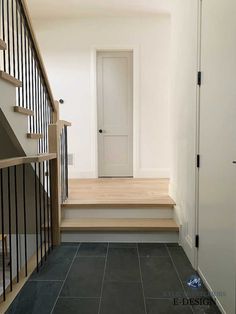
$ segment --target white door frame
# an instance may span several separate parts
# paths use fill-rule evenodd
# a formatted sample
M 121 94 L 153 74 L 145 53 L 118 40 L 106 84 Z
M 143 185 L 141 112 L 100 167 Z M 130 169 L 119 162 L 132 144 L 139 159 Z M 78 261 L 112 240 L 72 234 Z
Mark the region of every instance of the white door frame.
M 92 113 L 91 133 L 92 135 L 92 145 L 91 149 L 93 157 L 93 165 L 92 165 L 95 170 L 94 176 L 98 179 L 98 139 L 97 128 L 98 123 L 97 114 L 98 116 L 97 107 L 97 52 L 102 51 L 106 52 L 123 51 L 128 51 L 133 53 L 133 177 L 135 177 L 138 170 L 140 164 L 139 147 L 139 127 L 140 123 L 139 96 L 139 46 L 128 46 L 124 45 L 122 46 L 97 46 L 91 48 L 91 85 Z

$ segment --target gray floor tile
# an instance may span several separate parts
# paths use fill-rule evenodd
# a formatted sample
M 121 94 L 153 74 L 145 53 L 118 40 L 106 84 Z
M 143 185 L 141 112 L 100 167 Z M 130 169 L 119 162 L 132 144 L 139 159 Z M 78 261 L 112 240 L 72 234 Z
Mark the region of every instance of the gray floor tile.
M 115 243 L 109 243 L 109 248 L 137 248 L 137 244 L 135 243 L 117 243 L 113 242 Z
M 62 282 L 54 282 L 46 281 L 44 282 L 30 281 L 26 283 L 26 284 L 9 309 L 6 313 L 9 314 L 24 314 L 28 313 L 33 314 L 49 314 L 53 308 L 54 304 L 62 285 Z
M 99 305 L 100 299 L 94 299 L 96 298 L 90 299 L 91 298 L 86 299 L 70 298 L 59 298 L 55 307 L 53 314 L 97 314 L 98 312 Z
M 166 246 L 169 247 L 180 247 L 179 243 L 166 243 Z
M 186 305 L 174 305 L 174 303 L 172 299 L 146 299 L 147 313 L 148 314 L 192 314 L 192 311 L 190 306 Z
M 47 261 L 55 263 L 58 262 L 72 261 L 75 256 L 75 255 L 77 251 L 77 246 L 58 246 L 60 247 L 56 247 L 50 254 Z
M 141 283 L 134 283 L 112 282 L 105 282 L 103 292 L 100 314 L 145 314 L 145 310 L 142 290 Z
M 76 247 L 61 246 L 54 249 L 53 252 L 49 255 L 48 260 L 44 263 L 42 267 L 39 268 L 39 272 L 34 271 L 34 272 L 30 278 L 30 280 L 64 280 L 71 264 L 76 253 L 77 249 Z
M 43 266 L 39 268 L 39 272 L 38 272 L 35 270 L 29 279 L 34 281 L 37 280 L 65 280 L 67 274 L 71 264 L 71 260 L 70 262 L 52 263 L 54 262 L 49 263 L 45 263 Z
M 197 314 L 221 314 L 221 312 L 218 308 L 213 302 L 212 304 L 208 305 L 203 305 L 193 306 L 194 313 Z
M 165 245 L 166 244 L 160 243 L 139 243 L 138 246 L 139 254 L 141 257 L 156 256 L 169 256 L 169 254 Z
M 143 280 L 145 297 L 154 298 L 179 297 L 184 296 L 183 288 L 174 268 L 170 258 L 168 257 L 142 257 L 140 259 L 142 276 Z
M 82 297 L 80 298 L 87 297 L 100 297 L 102 281 L 104 272 L 105 258 L 103 257 L 76 257 L 64 285 L 60 296 L 73 297 Z
M 73 246 L 77 247 L 81 244 L 78 242 L 61 242 L 61 246 Z
M 78 251 L 78 256 L 106 256 L 107 252 L 107 248 L 108 244 L 106 243 L 81 243 L 81 244 Z
M 172 258 L 173 262 L 175 265 L 179 275 L 182 281 L 186 284 L 192 275 L 195 275 L 196 273 L 186 255 L 181 247 L 169 247 L 168 249 Z
M 106 269 L 105 277 L 105 281 L 121 281 L 126 282 L 133 281 L 140 282 L 141 278 L 140 279 L 140 274 L 138 257 L 137 248 L 111 248 L 108 253 Z

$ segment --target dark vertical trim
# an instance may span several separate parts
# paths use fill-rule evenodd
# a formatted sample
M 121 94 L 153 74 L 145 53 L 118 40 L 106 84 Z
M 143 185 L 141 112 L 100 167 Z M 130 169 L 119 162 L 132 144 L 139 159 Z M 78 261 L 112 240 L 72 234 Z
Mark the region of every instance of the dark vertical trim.
M 24 244 L 25 262 L 25 274 L 26 278 L 28 276 L 27 253 L 27 223 L 26 206 L 26 179 L 25 181 L 26 173 L 25 164 L 23 164 L 23 182 L 23 202 L 24 220 Z
M 17 166 L 14 166 L 14 173 L 15 191 L 15 218 L 16 236 L 16 264 L 17 270 L 16 268 L 17 274 L 17 282 L 19 282 L 19 242 L 18 225 L 18 193 L 17 176 Z
M 5 283 L 5 247 L 4 243 L 5 243 L 4 239 L 5 231 L 4 227 L 5 223 L 4 218 L 4 203 L 3 196 L 4 198 L 3 183 L 3 169 L 0 170 L 1 184 L 1 218 L 2 236 L 2 260 L 3 266 L 2 264 L 3 270 L 3 298 L 5 302 L 6 297 L 6 293 L 5 288 L 6 290 Z
M 9 247 L 10 265 L 10 291 L 12 291 L 12 230 L 11 213 L 11 174 L 10 167 L 8 167 L 8 215 L 9 233 Z

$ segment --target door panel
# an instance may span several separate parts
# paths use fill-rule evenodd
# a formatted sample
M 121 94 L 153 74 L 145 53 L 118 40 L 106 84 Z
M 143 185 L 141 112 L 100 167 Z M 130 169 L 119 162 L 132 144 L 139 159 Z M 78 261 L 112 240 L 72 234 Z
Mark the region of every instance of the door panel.
M 97 55 L 97 77 L 98 99 L 98 130 L 102 130 L 100 134 L 98 131 L 98 154 L 99 176 L 132 176 L 133 172 L 133 138 L 132 134 L 133 129 L 132 90 L 132 52 L 99 52 Z
M 200 147 L 201 163 L 199 173 L 199 230 L 200 240 L 198 256 L 198 268 L 216 295 L 227 314 L 235 314 L 235 221 L 236 199 L 236 166 L 232 162 L 236 157 L 236 38 L 235 34 L 236 26 L 236 5 L 235 0 L 208 0 L 202 2 L 203 6 L 202 29 L 202 59 L 203 81 L 200 100 Z

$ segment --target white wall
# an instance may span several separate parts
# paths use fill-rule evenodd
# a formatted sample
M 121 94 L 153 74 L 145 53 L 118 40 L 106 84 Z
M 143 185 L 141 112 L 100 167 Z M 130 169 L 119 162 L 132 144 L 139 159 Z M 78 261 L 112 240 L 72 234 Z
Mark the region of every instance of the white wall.
M 195 150 L 196 138 L 196 96 L 197 86 L 196 82 L 197 74 L 197 24 L 198 0 L 176 0 L 173 4 L 172 28 L 171 63 L 171 85 L 170 102 L 171 110 L 171 159 L 171 180 L 170 191 L 177 204 L 176 211 L 179 219 L 182 225 L 182 230 L 181 235 L 184 248 L 192 263 L 194 262 L 194 247 L 195 225 L 195 176 L 196 154 Z
M 169 177 L 170 159 L 169 118 L 169 74 L 170 18 L 167 14 L 158 16 L 142 17 L 98 18 L 94 17 L 82 18 L 75 20 L 35 20 L 34 25 L 55 97 L 65 99 L 65 104 L 61 105 L 61 117 L 72 122 L 72 127 L 69 131 L 69 152 L 74 154 L 74 164 L 70 169 L 70 177 L 96 177 L 97 173 L 96 142 L 97 133 L 96 124 L 96 106 L 94 77 L 95 65 L 94 59 L 94 48 L 134 48 L 134 75 L 134 109 L 135 113 L 134 146 L 134 174 L 138 177 Z

